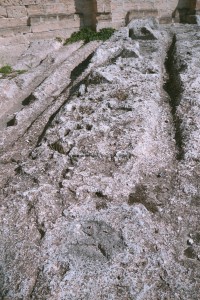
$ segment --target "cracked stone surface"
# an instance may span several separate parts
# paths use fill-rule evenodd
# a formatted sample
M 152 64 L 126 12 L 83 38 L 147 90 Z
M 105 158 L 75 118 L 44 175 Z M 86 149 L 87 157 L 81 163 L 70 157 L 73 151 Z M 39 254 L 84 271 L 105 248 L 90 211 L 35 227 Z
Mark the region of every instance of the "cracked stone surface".
M 46 81 L 39 83 L 31 92 L 37 99 L 15 112 L 17 123 L 2 129 L 0 233 L 0 294 L 2 299 L 92 300 L 96 299 L 121 300 L 160 299 L 198 300 L 200 296 L 200 236 L 199 213 L 200 205 L 199 182 L 200 169 L 199 160 L 199 137 L 200 129 L 199 106 L 199 27 L 195 25 L 160 26 L 153 19 L 142 21 L 134 21 L 114 34 L 111 39 L 102 44 L 93 43 L 81 47 L 76 45 L 69 54 L 64 54 L 64 64 L 74 62 L 67 77 L 64 65 L 54 66 L 55 77 L 47 72 Z M 46 110 L 40 110 L 45 98 L 44 91 L 51 96 L 53 83 L 59 87 L 55 91 L 57 97 Z M 30 115 L 32 120 L 26 129 L 26 116 Z M 32 74 L 39 66 L 33 65 Z M 36 57 L 30 59 L 36 65 Z M 7 142 L 6 136 L 11 137 Z

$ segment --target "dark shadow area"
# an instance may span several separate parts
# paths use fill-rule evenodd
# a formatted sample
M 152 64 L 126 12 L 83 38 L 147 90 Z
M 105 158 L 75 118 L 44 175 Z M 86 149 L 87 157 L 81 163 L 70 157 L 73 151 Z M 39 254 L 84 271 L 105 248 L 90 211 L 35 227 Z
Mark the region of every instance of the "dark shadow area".
M 125 25 L 127 26 L 129 24 L 130 20 L 130 12 L 127 12 L 126 16 L 125 17 Z
M 83 20 L 81 28 L 82 27 L 89 27 L 95 30 L 96 30 L 97 16 L 97 1 L 95 0 L 75 0 L 75 12 L 80 15 L 80 16 Z
M 197 0 L 179 0 L 176 8 L 173 12 L 172 14 L 172 18 L 176 21 L 179 21 L 181 23 L 191 23 L 188 20 L 188 16 L 195 15 L 196 11 L 196 8 Z
M 93 53 L 89 55 L 85 60 L 72 70 L 71 75 L 70 77 L 71 81 L 75 81 L 86 69 L 88 66 L 90 62 L 92 57 L 93 57 Z
M 10 127 L 18 125 L 17 124 L 16 116 L 15 115 L 12 119 L 7 122 L 7 127 Z
M 183 90 L 180 74 L 181 70 L 177 67 L 176 48 L 176 38 L 174 35 L 172 42 L 172 43 L 168 51 L 166 59 L 165 64 L 166 71 L 168 75 L 168 79 L 165 83 L 163 87 L 164 89 L 167 93 L 169 97 L 169 102 L 171 109 L 171 113 L 173 118 L 173 122 L 175 131 L 175 139 L 177 151 L 177 160 L 180 160 L 184 159 L 184 145 L 183 140 L 182 123 L 177 113 L 177 107 L 178 107 L 180 103 Z M 186 66 L 182 66 L 183 69 Z
M 27 106 L 33 103 L 36 99 L 36 97 L 32 94 L 30 94 L 27 98 L 22 101 L 22 105 L 25 106 Z

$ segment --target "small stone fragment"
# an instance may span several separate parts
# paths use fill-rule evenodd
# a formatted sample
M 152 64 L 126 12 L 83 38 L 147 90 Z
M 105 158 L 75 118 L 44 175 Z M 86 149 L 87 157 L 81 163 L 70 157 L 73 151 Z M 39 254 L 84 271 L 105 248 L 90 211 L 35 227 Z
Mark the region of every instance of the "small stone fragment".
M 191 238 L 187 240 L 187 244 L 189 245 L 193 245 L 194 244 L 194 240 Z
M 84 95 L 86 91 L 86 87 L 85 84 L 81 84 L 79 88 L 79 96 L 83 96 Z

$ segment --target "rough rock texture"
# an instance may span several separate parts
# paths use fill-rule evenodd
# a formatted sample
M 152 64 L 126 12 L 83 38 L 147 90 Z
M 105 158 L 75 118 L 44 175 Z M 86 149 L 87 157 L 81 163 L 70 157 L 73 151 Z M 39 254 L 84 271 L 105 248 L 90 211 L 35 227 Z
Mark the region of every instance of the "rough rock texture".
M 151 300 L 162 299 L 198 300 L 200 296 L 200 242 L 199 213 L 200 200 L 199 187 L 199 132 L 200 128 L 199 107 L 199 27 L 192 25 L 161 27 L 151 20 L 145 21 L 136 21 L 116 32 L 111 39 L 98 47 L 93 56 L 89 56 L 98 44 L 90 44 L 77 50 L 67 58 L 66 65 L 78 52 L 79 67 L 71 68 L 66 78 L 64 67 L 60 69 L 56 99 L 46 110 L 38 111 L 26 128 L 23 120 L 30 111 L 34 114 L 36 103 L 30 103 L 15 115 L 18 123 L 13 122 L 11 128 L 2 128 L 1 183 L 0 236 L 0 297 L 5 300 L 22 299 L 74 300 L 113 299 Z M 52 75 L 48 75 L 46 80 L 32 92 L 39 108 L 44 100 L 43 91 L 52 89 Z M 63 92 L 62 73 L 67 83 Z

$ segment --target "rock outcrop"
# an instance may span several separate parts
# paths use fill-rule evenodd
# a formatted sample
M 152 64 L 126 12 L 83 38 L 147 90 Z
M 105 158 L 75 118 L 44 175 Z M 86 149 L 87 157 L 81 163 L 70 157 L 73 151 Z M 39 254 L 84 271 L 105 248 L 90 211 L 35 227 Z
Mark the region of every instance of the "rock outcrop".
M 200 170 L 199 159 L 199 134 L 200 130 L 199 107 L 199 27 L 195 25 L 160 25 L 153 19 L 142 21 L 132 21 L 128 27 L 121 28 L 105 43 L 92 42 L 84 46 L 80 43 L 64 47 L 56 41 L 49 42 L 48 47 L 34 43 L 35 55 L 30 55 L 30 49 L 25 50 L 23 57 L 16 61 L 16 68 L 26 68 L 27 72 L 9 80 L 5 78 L 0 80 L 2 100 L 10 103 L 16 101 L 16 106 L 6 106 L 9 114 L 14 113 L 13 117 L 2 118 L 0 139 L 1 143 L 0 258 L 0 295 L 3 300 L 36 299 L 48 300 L 139 299 L 173 299 L 196 300 L 200 299 L 199 286 L 200 240 L 199 213 L 200 198 L 199 183 Z M 40 47 L 50 50 L 40 54 Z

